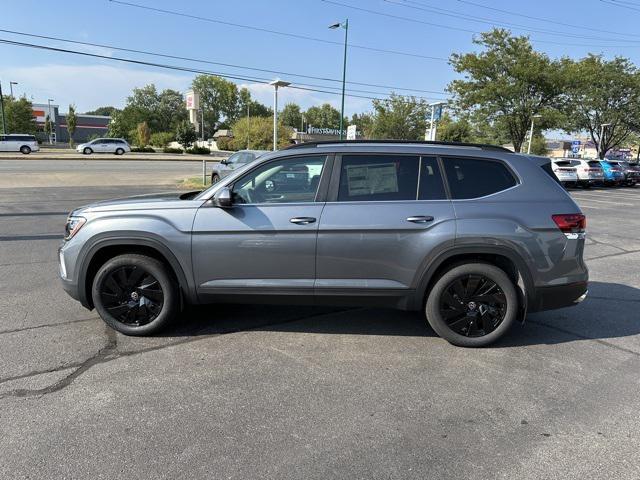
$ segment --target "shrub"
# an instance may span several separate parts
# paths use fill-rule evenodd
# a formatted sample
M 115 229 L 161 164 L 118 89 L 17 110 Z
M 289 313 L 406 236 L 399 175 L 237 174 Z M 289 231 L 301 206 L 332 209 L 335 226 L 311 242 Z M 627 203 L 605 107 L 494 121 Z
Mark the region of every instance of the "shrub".
M 131 147 L 131 151 L 133 152 L 144 153 L 155 153 L 155 151 L 153 148 L 149 147 Z
M 184 153 L 183 152 L 183 150 L 179 148 L 165 147 L 163 149 L 163 153 L 180 154 Z
M 217 138 L 216 143 L 217 145 L 219 150 L 234 150 L 231 145 L 233 138 L 226 137 L 222 137 L 218 139 Z
M 186 150 L 186 153 L 191 154 L 205 154 L 207 155 L 211 153 L 209 148 L 203 147 L 195 146 Z
M 150 139 L 150 143 L 151 145 L 163 148 L 168 146 L 171 142 L 175 140 L 175 134 L 171 132 L 159 132 L 151 134 Z
M 197 134 L 195 130 L 193 125 L 187 120 L 186 120 L 178 124 L 176 128 L 176 141 L 180 144 L 186 149 L 192 146 L 197 139 Z

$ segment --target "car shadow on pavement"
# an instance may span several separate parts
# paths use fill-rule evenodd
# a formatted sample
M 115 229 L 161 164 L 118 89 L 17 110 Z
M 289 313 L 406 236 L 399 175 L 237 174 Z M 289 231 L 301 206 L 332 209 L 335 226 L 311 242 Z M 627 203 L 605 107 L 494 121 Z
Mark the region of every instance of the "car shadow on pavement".
M 401 336 L 436 337 L 420 312 L 407 312 L 378 308 L 336 308 L 301 306 L 219 304 L 205 306 L 191 307 L 184 312 L 175 326 L 164 332 L 163 336 L 176 337 L 215 335 L 256 329 L 272 331 L 317 334 Z M 529 314 L 524 324 L 516 323 L 505 337 L 492 346 L 496 348 L 571 342 L 582 339 L 602 339 L 640 335 L 640 323 L 637 311 L 640 306 L 640 289 L 621 284 L 600 282 L 590 282 L 588 298 L 578 306 L 551 311 Z

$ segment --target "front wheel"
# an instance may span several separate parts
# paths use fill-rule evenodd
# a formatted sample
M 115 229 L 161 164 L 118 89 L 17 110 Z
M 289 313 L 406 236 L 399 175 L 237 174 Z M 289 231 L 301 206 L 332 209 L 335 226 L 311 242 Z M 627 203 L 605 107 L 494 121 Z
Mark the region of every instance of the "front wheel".
M 87 147 L 83 149 L 83 154 L 88 155 L 94 152 L 93 151 L 91 148 Z
M 20 149 L 20 151 L 21 153 L 26 155 L 31 153 L 31 148 L 27 146 L 22 146 Z
M 212 185 L 215 184 L 220 181 L 220 177 L 217 173 L 213 173 L 211 177 L 211 183 Z
M 118 148 L 117 150 L 116 148 L 115 154 L 118 155 L 123 155 L 125 153 L 123 149 L 122 148 Z
M 174 320 L 179 312 L 180 302 L 178 286 L 165 265 L 154 258 L 137 254 L 125 254 L 110 259 L 99 269 L 93 281 L 92 296 L 96 310 L 105 323 L 120 333 L 137 336 L 153 334 L 164 328 Z
M 428 296 L 426 304 L 426 314 L 428 322 L 437 334 L 452 344 L 464 347 L 482 347 L 492 343 L 504 335 L 514 322 L 518 311 L 518 297 L 514 283 L 503 270 L 493 265 L 482 263 L 471 263 L 457 266 L 444 273 L 436 282 Z

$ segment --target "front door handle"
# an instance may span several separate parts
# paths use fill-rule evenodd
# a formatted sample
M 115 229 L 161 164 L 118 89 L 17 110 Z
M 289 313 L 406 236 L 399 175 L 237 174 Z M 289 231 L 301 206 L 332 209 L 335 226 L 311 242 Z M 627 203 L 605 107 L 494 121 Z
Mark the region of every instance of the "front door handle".
M 406 219 L 406 220 L 413 223 L 426 223 L 430 222 L 434 220 L 434 216 L 411 216 Z
M 290 222 L 295 224 L 304 225 L 310 224 L 316 222 L 316 218 L 312 217 L 295 217 L 290 219 Z

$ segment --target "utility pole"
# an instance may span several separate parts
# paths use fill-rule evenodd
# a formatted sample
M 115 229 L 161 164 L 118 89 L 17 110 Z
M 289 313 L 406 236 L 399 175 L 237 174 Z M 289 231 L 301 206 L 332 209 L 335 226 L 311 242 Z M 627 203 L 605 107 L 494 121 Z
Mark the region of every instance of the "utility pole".
M 538 114 L 532 116 L 530 131 L 528 147 L 527 154 L 531 154 L 532 141 L 534 129 L 534 120 L 537 118 L 541 118 L 542 116 Z
M 251 149 L 250 148 L 250 103 L 247 103 L 247 150 Z
M 339 22 L 329 26 L 330 29 L 335 29 L 341 27 L 345 29 L 344 44 L 343 66 L 342 87 L 341 110 L 340 117 L 339 130 L 340 136 L 340 140 L 344 140 L 344 133 L 343 129 L 344 117 L 345 90 L 346 78 L 347 54 L 348 40 L 348 33 L 349 23 L 348 18 L 343 22 Z
M 2 130 L 3 134 L 4 134 L 8 133 L 6 127 L 6 118 L 5 114 L 4 101 L 2 91 L 1 81 L 0 83 L 0 108 L 2 111 Z
M 49 122 L 49 143 L 52 144 L 53 142 L 53 135 L 54 121 L 51 114 L 51 102 L 55 100 L 52 99 L 48 99 Z

